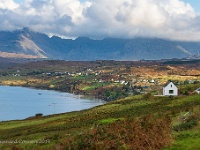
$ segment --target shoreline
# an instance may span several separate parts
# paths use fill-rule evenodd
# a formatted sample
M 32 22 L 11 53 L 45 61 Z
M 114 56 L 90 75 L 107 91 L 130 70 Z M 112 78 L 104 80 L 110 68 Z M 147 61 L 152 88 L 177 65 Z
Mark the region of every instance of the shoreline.
M 12 96 L 6 96 L 4 93 L 4 98 L 1 105 L 6 110 L 2 109 L 4 115 L 4 111 L 5 113 L 4 117 L 1 118 L 0 122 L 13 121 L 21 120 L 25 120 L 29 118 L 38 118 L 36 114 L 42 114 L 41 117 L 64 114 L 67 113 L 77 111 L 81 111 L 83 110 L 92 108 L 106 103 L 106 101 L 89 97 L 82 95 L 76 95 L 72 93 L 68 93 L 59 91 L 43 89 L 39 89 L 34 87 L 14 86 L 4 85 L 0 85 L 1 88 L 7 87 L 4 92 L 10 91 L 12 92 Z M 30 95 L 25 94 L 25 97 L 20 95 L 16 101 L 12 102 L 15 98 L 14 98 L 17 93 L 23 95 L 24 95 L 23 92 L 30 94 Z M 20 112 L 18 116 L 13 114 L 14 112 L 18 112 L 19 110 Z M 34 90 L 36 91 L 34 91 L 22 91 L 26 89 Z M 20 111 L 20 110 L 20 108 L 27 108 L 23 111 Z M 26 114 L 28 115 L 25 115 L 29 109 L 29 107 L 31 111 Z M 10 117 L 11 118 L 7 120 L 7 116 L 8 114 L 8 118 Z M 57 105 L 53 105 L 54 102 Z M 32 98 L 27 98 L 30 96 Z M 12 108 L 13 112 L 10 110 Z M 19 88 L 20 89 L 15 89 L 15 88 Z M 10 114 L 7 112 L 11 112 Z M 51 104 L 51 107 L 47 107 L 50 106 Z M 10 95 L 9 92 L 8 95 Z M 14 90 L 14 95 L 13 93 Z
M 32 86 L 22 85 L 24 84 L 20 85 L 12 85 L 4 84 L 0 84 L 0 86 L 4 86 L 17 87 L 21 87 L 33 89 L 38 90 L 44 90 L 53 91 L 65 93 L 72 94 L 78 96 L 79 96 L 84 99 L 87 98 L 93 100 L 93 99 L 97 99 L 108 102 L 109 101 L 104 100 L 106 99 L 102 99 L 99 97 L 94 96 L 96 95 L 88 94 L 83 94 L 87 92 L 83 92 L 75 90 L 74 92 L 67 91 L 63 90 L 60 90 L 56 88 L 50 88 L 48 87 L 44 88 L 44 86 L 39 87 L 37 86 Z

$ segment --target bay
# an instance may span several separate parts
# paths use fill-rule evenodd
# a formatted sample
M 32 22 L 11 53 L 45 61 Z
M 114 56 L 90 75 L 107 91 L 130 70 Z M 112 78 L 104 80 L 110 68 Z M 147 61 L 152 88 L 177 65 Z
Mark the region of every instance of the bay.
M 56 114 L 74 111 L 79 111 L 85 109 L 91 108 L 105 103 L 104 101 L 96 99 L 85 99 L 77 95 L 67 93 L 48 90 L 41 90 L 29 88 L 22 87 L 4 86 L 0 86 L 0 121 L 15 120 L 24 119 L 33 116 L 38 113 L 42 113 L 43 115 L 47 115 Z

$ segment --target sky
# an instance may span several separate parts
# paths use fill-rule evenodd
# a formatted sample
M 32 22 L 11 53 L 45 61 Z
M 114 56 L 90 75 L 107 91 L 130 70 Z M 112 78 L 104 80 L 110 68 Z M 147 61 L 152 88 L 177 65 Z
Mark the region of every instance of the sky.
M 174 40 L 193 41 L 200 41 L 200 0 L 0 0 L 0 30 L 6 31 L 10 31 L 23 28 L 24 27 L 28 27 L 35 31 L 44 33 L 50 36 L 56 35 L 65 38 L 74 38 L 82 36 L 89 37 L 95 39 L 100 39 L 109 37 L 120 38 L 148 37 L 153 38 L 162 38 Z

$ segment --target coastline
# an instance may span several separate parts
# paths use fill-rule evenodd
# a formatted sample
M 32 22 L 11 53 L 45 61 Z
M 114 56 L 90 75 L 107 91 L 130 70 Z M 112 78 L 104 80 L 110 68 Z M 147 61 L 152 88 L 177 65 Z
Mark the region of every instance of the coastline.
M 62 92 L 53 90 L 39 89 L 20 86 L 16 86 L 0 85 L 1 91 L 3 92 L 2 97 L 0 101 L 1 113 L 2 114 L 1 121 L 22 120 L 32 117 L 34 117 L 34 118 L 38 116 L 37 114 L 42 114 L 39 116 L 45 116 L 59 114 L 76 111 L 80 111 L 86 109 L 92 108 L 100 105 L 105 104 L 105 101 L 98 99 L 94 99 L 90 97 L 86 97 L 82 95 L 75 95 L 71 93 Z

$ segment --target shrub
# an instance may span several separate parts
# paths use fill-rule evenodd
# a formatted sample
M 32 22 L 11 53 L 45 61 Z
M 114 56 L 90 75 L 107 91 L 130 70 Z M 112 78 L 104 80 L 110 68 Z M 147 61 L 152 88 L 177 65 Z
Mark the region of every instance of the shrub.
M 184 122 L 186 123 L 181 123 L 181 124 L 174 127 L 173 126 L 173 130 L 177 131 L 181 131 L 190 129 L 197 125 L 197 121 L 195 120 L 191 120 L 193 121 Z
M 24 150 L 21 148 L 16 146 L 12 146 L 11 150 Z
M 185 120 L 181 120 L 181 124 L 177 125 L 173 127 L 173 130 L 179 132 L 177 131 L 182 131 L 186 130 L 191 129 L 196 126 L 198 125 L 199 117 L 199 113 L 194 113 L 193 115 L 189 116 L 190 117 L 183 119 Z
M 95 128 L 93 128 L 86 132 L 84 132 L 77 136 L 69 139 L 64 142 L 64 145 L 66 145 L 66 149 L 102 149 L 102 150 L 109 149 L 117 149 L 115 150 L 128 149 L 128 150 L 137 149 L 144 150 L 149 149 L 153 149 L 155 150 L 163 148 L 165 146 L 169 145 L 171 141 L 171 134 L 170 136 L 171 128 L 171 122 L 169 118 L 165 117 L 161 119 L 156 119 L 151 116 L 147 116 L 140 119 L 141 120 L 136 120 L 132 118 L 127 118 L 123 120 L 120 120 L 110 124 L 102 124 Z
M 153 95 L 150 93 L 145 94 L 143 95 L 143 99 L 147 100 L 151 100 L 154 99 Z
M 42 117 L 44 115 L 42 113 L 39 113 L 35 114 L 35 117 Z

